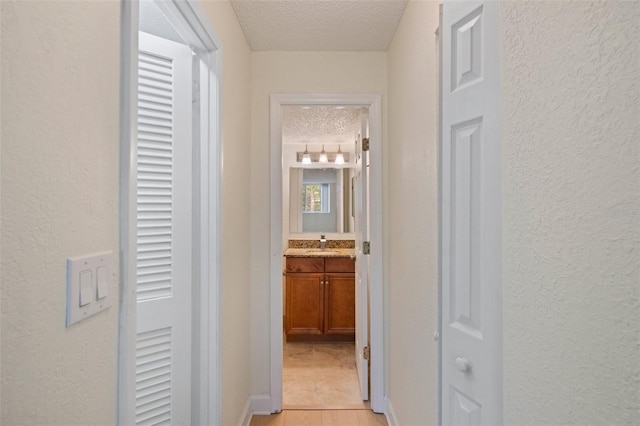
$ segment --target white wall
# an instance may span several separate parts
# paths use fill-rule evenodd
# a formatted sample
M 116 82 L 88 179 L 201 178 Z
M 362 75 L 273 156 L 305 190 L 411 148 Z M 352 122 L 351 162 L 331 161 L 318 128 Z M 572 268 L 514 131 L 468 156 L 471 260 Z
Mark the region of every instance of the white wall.
M 248 266 L 250 249 L 250 172 L 249 167 L 251 132 L 250 124 L 251 118 L 250 99 L 251 79 L 251 53 L 229 1 L 206 1 L 202 4 L 223 44 L 223 109 L 222 113 L 223 171 L 223 226 L 222 257 L 223 277 L 221 306 L 222 310 L 222 425 L 238 424 L 250 393 L 250 361 L 249 330 L 250 270 Z
M 640 311 L 639 306 L 640 236 L 640 4 L 636 2 L 517 2 L 504 3 L 502 14 L 503 145 L 504 219 L 504 419 L 506 424 L 640 424 Z
M 2 424 L 116 424 L 117 335 L 118 315 L 117 302 L 108 311 L 65 330 L 66 286 L 66 257 L 105 250 L 118 251 L 118 190 L 120 34 L 120 4 L 116 2 L 2 2 L 2 255 Z M 250 142 L 250 89 L 251 53 L 228 2 L 202 2 L 224 44 L 224 111 L 223 116 L 224 174 L 223 309 L 222 354 L 223 424 L 237 424 L 249 395 L 249 272 L 247 267 L 249 248 L 249 175 L 246 171 L 246 157 Z M 114 300 L 118 301 L 117 288 L 118 276 L 114 276 Z
M 270 203 L 269 132 L 269 94 L 296 93 L 322 93 L 326 94 L 349 93 L 381 93 L 383 97 L 383 146 L 386 151 L 386 52 L 252 52 L 252 124 L 251 169 L 251 195 L 252 199 L 251 230 L 252 249 L 251 254 L 251 358 L 252 394 L 270 394 L 270 360 L 269 353 L 270 331 L 269 281 L 270 259 L 270 226 L 269 207 Z
M 401 425 L 438 424 L 438 346 L 432 337 L 438 326 L 438 132 L 437 109 L 438 105 L 436 47 L 435 31 L 438 26 L 438 1 L 423 2 L 410 1 L 388 51 L 389 136 L 388 202 L 389 206 L 389 283 L 388 287 L 389 337 L 388 395 L 396 422 Z
M 2 336 L 1 347 L 2 369 L 2 424 L 89 424 L 113 425 L 116 421 L 118 302 L 118 230 L 120 7 L 119 2 L 1 2 L 2 14 L 2 180 Z M 66 293 L 66 258 L 106 250 L 114 251 L 113 307 L 66 330 L 65 325 Z

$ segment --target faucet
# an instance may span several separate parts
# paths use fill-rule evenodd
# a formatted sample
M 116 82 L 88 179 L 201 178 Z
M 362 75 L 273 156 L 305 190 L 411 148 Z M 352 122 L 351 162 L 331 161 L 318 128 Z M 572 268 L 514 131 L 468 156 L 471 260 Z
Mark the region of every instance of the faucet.
M 320 248 L 325 250 L 326 244 L 327 239 L 326 241 L 325 235 L 321 235 L 320 238 Z

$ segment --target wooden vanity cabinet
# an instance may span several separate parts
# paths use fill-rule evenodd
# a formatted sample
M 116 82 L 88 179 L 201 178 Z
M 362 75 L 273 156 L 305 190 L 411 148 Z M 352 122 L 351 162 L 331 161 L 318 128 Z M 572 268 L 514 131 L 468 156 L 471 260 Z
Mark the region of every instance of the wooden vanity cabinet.
M 328 335 L 336 335 L 355 336 L 355 260 L 348 258 L 325 258 L 325 300 L 324 333 Z
M 324 273 L 293 273 L 287 275 L 286 282 L 287 295 L 286 306 L 287 310 L 285 327 L 287 335 L 322 335 L 324 332 L 324 309 L 325 305 L 324 282 Z
M 355 265 L 354 260 L 347 258 L 327 258 L 317 257 L 301 258 L 289 257 L 286 261 L 286 297 L 285 330 L 287 341 L 350 341 L 354 339 L 355 333 Z

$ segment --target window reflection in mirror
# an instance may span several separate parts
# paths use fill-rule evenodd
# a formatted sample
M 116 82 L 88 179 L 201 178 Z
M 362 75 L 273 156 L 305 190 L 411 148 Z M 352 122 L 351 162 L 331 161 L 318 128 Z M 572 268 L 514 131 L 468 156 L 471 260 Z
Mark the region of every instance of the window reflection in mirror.
M 303 183 L 303 191 L 302 195 L 303 205 L 303 214 L 310 213 L 331 213 L 330 192 L 330 183 Z

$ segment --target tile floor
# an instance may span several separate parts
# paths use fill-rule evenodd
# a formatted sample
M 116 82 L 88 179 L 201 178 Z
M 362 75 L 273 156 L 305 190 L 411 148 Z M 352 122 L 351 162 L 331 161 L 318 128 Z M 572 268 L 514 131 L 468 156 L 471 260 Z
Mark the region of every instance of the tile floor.
M 355 343 L 297 343 L 285 343 L 284 347 L 283 368 L 283 408 L 288 409 L 296 408 L 351 409 L 359 409 L 368 408 L 368 404 L 362 401 L 355 363 Z

